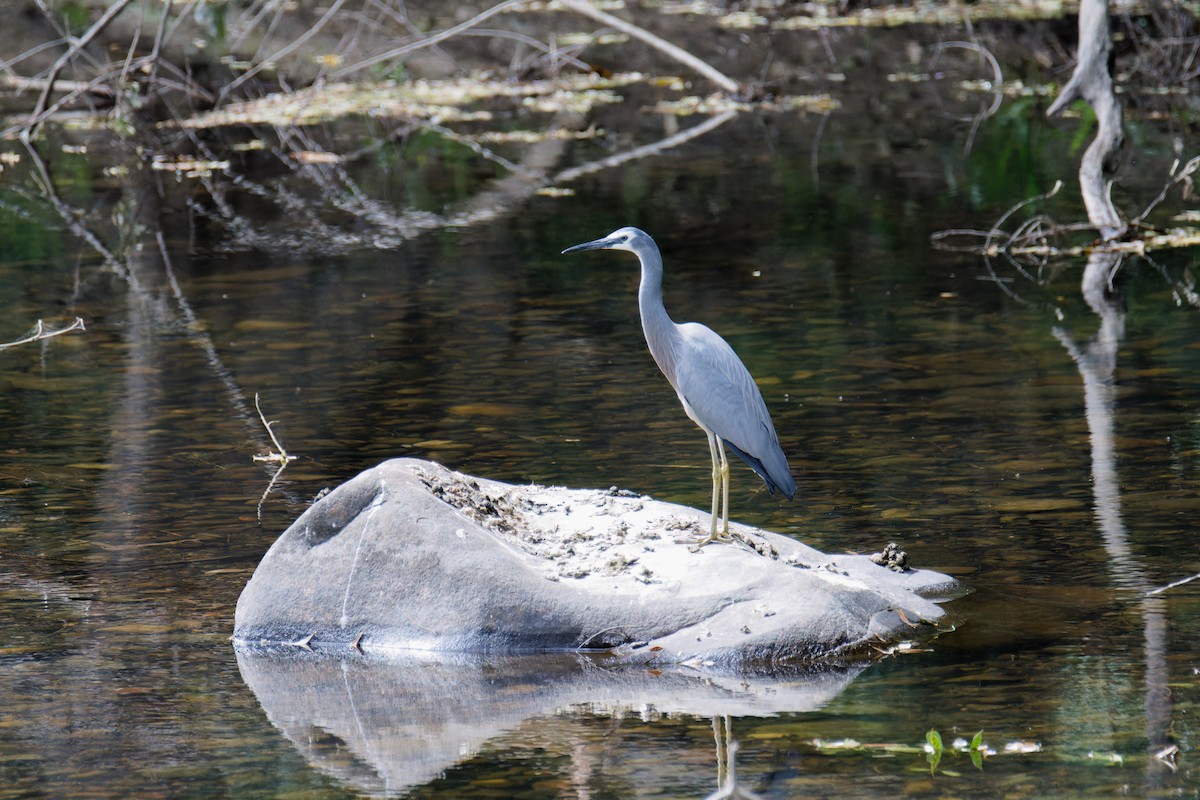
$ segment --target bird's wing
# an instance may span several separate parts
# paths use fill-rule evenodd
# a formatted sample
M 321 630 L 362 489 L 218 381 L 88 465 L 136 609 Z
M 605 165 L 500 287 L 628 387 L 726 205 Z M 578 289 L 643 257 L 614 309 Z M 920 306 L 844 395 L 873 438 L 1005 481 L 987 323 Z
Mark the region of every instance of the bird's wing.
M 728 343 L 711 329 L 698 323 L 688 323 L 680 326 L 684 344 L 680 351 L 676 367 L 677 391 L 690 407 L 699 423 L 742 451 L 766 462 L 768 455 L 780 450 L 780 445 L 763 398 L 751 375 Z

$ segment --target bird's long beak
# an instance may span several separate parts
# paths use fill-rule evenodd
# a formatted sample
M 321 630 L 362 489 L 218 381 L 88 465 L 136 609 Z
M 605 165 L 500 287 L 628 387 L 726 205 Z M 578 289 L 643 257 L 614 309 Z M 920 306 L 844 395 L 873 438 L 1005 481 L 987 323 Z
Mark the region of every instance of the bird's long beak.
M 562 254 L 566 254 L 590 250 L 607 249 L 610 245 L 610 236 L 588 242 L 575 245 L 562 250 Z

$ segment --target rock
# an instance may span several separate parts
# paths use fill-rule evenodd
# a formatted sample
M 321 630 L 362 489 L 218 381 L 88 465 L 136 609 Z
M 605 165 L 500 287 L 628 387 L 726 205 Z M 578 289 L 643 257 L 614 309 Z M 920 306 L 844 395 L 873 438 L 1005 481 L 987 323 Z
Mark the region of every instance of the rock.
M 675 540 L 707 529 L 708 513 L 622 492 L 511 485 L 463 475 L 428 461 L 398 458 L 361 473 L 314 504 L 271 546 L 238 600 L 233 638 L 241 644 L 291 643 L 324 649 L 351 646 L 366 651 L 411 650 L 453 652 L 607 651 L 625 663 L 688 664 L 735 670 L 871 656 L 904 641 L 933 636 L 945 613 L 935 602 L 957 593 L 953 579 L 925 570 L 894 571 L 873 564 L 867 556 L 828 556 L 783 536 L 731 523 L 737 542 L 694 549 Z

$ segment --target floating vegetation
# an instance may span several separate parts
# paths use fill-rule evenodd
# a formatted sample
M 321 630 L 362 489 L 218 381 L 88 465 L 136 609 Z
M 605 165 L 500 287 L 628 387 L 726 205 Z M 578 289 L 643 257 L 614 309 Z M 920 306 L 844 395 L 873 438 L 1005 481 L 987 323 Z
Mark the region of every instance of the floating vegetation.
M 828 94 L 801 96 L 781 96 L 758 102 L 743 101 L 721 95 L 699 96 L 690 96 L 671 101 L 661 101 L 650 109 L 656 113 L 680 116 L 688 116 L 696 114 L 718 114 L 733 111 L 739 112 L 754 111 L 810 111 L 824 113 L 838 108 L 841 104 Z
M 441 122 L 484 121 L 492 119 L 492 112 L 471 106 L 488 100 L 517 99 L 528 109 L 550 112 L 568 110 L 586 113 L 597 105 L 620 102 L 622 98 L 610 90 L 648 80 L 646 76 L 636 72 L 603 77 L 593 74 L 564 75 L 553 80 L 505 82 L 476 77 L 438 81 L 359 83 L 327 83 L 288 93 L 276 93 L 181 120 L 161 123 L 164 127 L 204 129 L 237 125 L 309 125 L 355 115 L 390 118 L 415 118 Z

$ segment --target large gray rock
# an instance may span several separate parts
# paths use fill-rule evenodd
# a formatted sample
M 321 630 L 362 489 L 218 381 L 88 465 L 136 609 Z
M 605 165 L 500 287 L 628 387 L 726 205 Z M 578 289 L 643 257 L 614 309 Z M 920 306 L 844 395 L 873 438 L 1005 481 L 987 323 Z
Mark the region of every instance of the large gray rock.
M 352 646 L 365 651 L 410 650 L 476 652 L 608 650 L 624 662 L 697 665 L 741 669 L 875 655 L 899 643 L 934 635 L 945 613 L 934 601 L 956 593 L 952 579 L 929 571 L 885 569 L 864 556 L 828 556 L 783 536 L 730 524 L 739 541 L 694 550 L 676 540 L 708 527 L 707 513 L 620 492 L 512 485 L 465 476 L 428 461 L 398 458 L 354 477 L 309 508 L 271 547 L 238 600 L 234 637 L 241 644 L 291 643 L 322 649 Z

